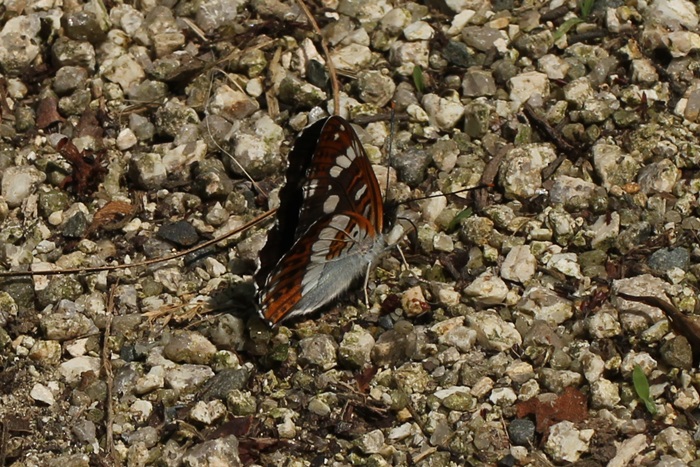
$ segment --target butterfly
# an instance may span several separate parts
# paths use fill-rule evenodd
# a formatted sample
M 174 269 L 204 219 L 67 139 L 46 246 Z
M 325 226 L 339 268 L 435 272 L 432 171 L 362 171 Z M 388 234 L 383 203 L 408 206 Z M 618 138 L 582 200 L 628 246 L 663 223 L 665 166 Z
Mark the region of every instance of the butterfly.
M 356 133 L 350 124 L 338 115 L 315 122 L 303 130 L 290 153 L 285 185 L 280 191 L 280 204 L 275 225 L 269 231 L 267 241 L 260 254 L 260 265 L 255 277 L 258 293 L 260 316 L 273 327 L 284 321 L 312 312 L 330 301 L 349 288 L 355 279 L 369 272 L 370 266 L 388 249 L 384 233 L 384 208 L 380 188 L 370 162 Z

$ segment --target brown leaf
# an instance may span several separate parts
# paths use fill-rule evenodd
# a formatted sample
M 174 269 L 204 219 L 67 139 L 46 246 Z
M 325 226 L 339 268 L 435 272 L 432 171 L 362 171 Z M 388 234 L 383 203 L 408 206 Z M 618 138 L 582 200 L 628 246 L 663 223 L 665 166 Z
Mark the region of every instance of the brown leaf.
M 536 430 L 540 433 L 545 433 L 551 425 L 565 420 L 577 423 L 588 419 L 587 400 L 586 396 L 573 386 L 566 387 L 562 394 L 552 401 L 542 401 L 537 396 L 517 404 L 517 415 L 519 419 L 531 414 L 534 414 L 536 421 Z
M 367 394 L 369 389 L 369 385 L 371 381 L 378 371 L 377 367 L 373 366 L 365 367 L 361 372 L 356 375 L 356 379 L 358 391 L 364 394 Z
M 54 123 L 66 121 L 58 112 L 58 101 L 56 97 L 51 94 L 40 101 L 37 110 L 37 115 L 36 124 L 38 129 L 44 129 Z
M 99 230 L 105 230 L 109 231 L 118 229 L 124 226 L 132 219 L 136 212 L 136 207 L 129 203 L 121 201 L 111 201 L 105 205 L 94 214 L 92 222 L 86 232 L 86 237 Z
M 96 139 L 101 139 L 103 134 L 103 130 L 94 111 L 87 109 L 81 116 L 76 128 L 76 137 L 90 136 Z
M 78 196 L 83 197 L 95 191 L 103 179 L 106 169 L 103 165 L 101 152 L 94 153 L 89 150 L 81 151 L 67 138 L 62 138 L 57 145 L 57 149 L 62 156 L 66 159 L 71 166 L 73 170 L 71 174 L 62 181 L 61 188 L 71 185 Z
M 253 416 L 246 416 L 244 417 L 234 417 L 220 426 L 208 436 L 208 439 L 215 439 L 233 435 L 239 438 L 249 435 L 253 420 Z

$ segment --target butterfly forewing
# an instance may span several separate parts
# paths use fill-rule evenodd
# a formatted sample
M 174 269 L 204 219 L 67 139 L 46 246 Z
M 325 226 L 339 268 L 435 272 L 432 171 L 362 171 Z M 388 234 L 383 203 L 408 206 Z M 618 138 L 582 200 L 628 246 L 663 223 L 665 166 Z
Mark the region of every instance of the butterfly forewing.
M 381 232 L 383 217 L 381 192 L 370 163 L 359 139 L 349 123 L 339 117 L 330 117 L 326 122 L 320 135 L 308 173 L 308 178 L 303 188 L 304 200 L 299 218 L 297 232 L 300 236 L 308 227 L 322 216 L 335 212 L 350 211 L 361 214 L 366 218 Z
M 295 148 L 290 155 L 290 166 L 287 172 L 287 185 L 280 191 L 281 201 L 280 209 L 289 209 L 290 203 L 285 206 L 283 195 L 302 200 L 296 213 L 283 213 L 286 232 L 282 230 L 282 219 L 278 217 L 278 223 L 272 230 L 262 254 L 281 247 L 267 246 L 272 240 L 281 243 L 293 241 L 291 247 L 285 246 L 277 263 L 266 272 L 263 280 L 255 279 L 262 286 L 260 301 L 262 317 L 273 325 L 295 316 L 311 312 L 334 298 L 350 286 L 386 248 L 382 235 L 383 208 L 381 194 L 376 178 L 359 139 L 349 123 L 339 117 L 330 117 L 324 122 L 311 125 L 300 138 L 306 148 L 310 148 L 310 138 L 318 137 L 310 155 Z

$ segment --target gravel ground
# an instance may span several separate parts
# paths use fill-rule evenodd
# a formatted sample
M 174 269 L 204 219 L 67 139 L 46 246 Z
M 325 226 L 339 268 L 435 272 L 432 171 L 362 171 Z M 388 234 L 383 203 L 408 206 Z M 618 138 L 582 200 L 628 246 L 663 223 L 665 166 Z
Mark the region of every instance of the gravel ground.
M 3 2 L 0 12 L 0 269 L 8 272 L 128 264 L 117 271 L 0 279 L 0 465 L 32 466 L 143 465 L 219 466 L 224 465 L 610 465 L 697 465 L 700 329 L 691 318 L 698 305 L 700 113 L 698 12 L 689 0 L 529 2 L 506 0 L 436 0 L 425 4 L 382 0 L 330 0 L 310 6 L 329 44 L 341 84 L 341 114 L 355 123 L 381 182 L 391 178 L 390 199 L 405 200 L 487 184 L 491 188 L 408 203 L 405 208 L 415 214 L 417 231 L 402 242 L 408 268 L 396 253 L 382 260 L 371 276 L 369 310 L 360 285 L 320 313 L 272 331 L 254 315 L 252 274 L 268 225 L 263 224 L 183 258 L 146 265 L 136 263 L 182 251 L 240 227 L 276 201 L 287 154 L 297 132 L 332 109 L 328 70 L 313 29 L 295 3 L 272 0 L 205 0 L 170 5 L 32 0 Z M 396 103 L 397 127 L 392 158 L 386 154 L 390 100 Z

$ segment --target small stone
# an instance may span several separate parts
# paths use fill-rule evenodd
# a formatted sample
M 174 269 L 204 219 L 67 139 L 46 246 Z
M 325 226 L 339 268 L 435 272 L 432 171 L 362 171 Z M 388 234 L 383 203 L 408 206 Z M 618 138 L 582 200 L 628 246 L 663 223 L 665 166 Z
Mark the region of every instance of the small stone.
M 214 92 L 207 105 L 208 111 L 213 115 L 220 115 L 230 121 L 240 120 L 249 116 L 259 109 L 259 105 L 242 91 L 233 89 L 226 85 L 221 85 L 214 90 Z
M 549 80 L 546 74 L 538 72 L 533 71 L 521 73 L 509 79 L 510 94 L 510 98 L 515 108 L 519 107 L 530 99 L 534 95 L 545 97 L 549 95 Z
M 49 406 L 54 405 L 55 399 L 53 393 L 50 388 L 40 383 L 36 383 L 32 388 L 29 395 L 33 399 L 37 402 L 40 402 Z
M 91 320 L 76 310 L 74 303 L 63 307 L 62 311 L 53 313 L 41 320 L 41 326 L 46 338 L 52 340 L 63 341 L 73 339 L 95 333 L 97 333 L 97 328 Z M 66 300 L 61 302 L 66 304 L 71 303 Z
M 544 449 L 556 462 L 576 462 L 582 454 L 588 452 L 589 448 L 589 443 L 595 432 L 591 429 L 578 430 L 572 422 L 568 421 L 563 421 L 550 427 L 549 434 Z
M 368 66 L 372 58 L 372 52 L 368 46 L 354 43 L 335 50 L 331 52 L 331 58 L 338 69 L 349 72 L 358 72 Z
M 685 463 L 691 462 L 695 457 L 695 444 L 689 432 L 672 426 L 661 431 L 653 438 L 653 442 L 659 451 L 666 454 L 675 456 Z
M 627 467 L 639 453 L 644 452 L 648 446 L 647 435 L 645 434 L 638 434 L 630 438 L 623 441 L 618 447 L 615 456 L 607 463 L 608 467 Z
M 450 40 L 442 51 L 442 55 L 448 63 L 457 67 L 468 68 L 472 66 L 475 61 L 472 53 L 466 44 L 460 41 Z M 480 85 L 481 83 L 476 84 Z
M 122 151 L 128 150 L 137 144 L 138 140 L 136 136 L 132 130 L 127 128 L 120 131 L 117 137 L 116 141 L 118 149 Z
M 454 242 L 451 236 L 443 232 L 438 232 L 435 236 L 433 240 L 433 248 L 437 251 L 445 252 L 449 253 L 454 251 Z
M 207 338 L 196 332 L 186 331 L 182 331 L 173 335 L 165 346 L 163 352 L 165 357 L 175 362 L 181 363 L 202 364 L 206 364 L 210 362 L 216 352 L 216 348 Z
M 168 176 L 166 167 L 163 163 L 162 158 L 159 154 L 153 153 L 137 153 L 132 156 L 129 173 L 131 178 L 141 187 L 148 190 L 155 190 L 159 189 Z
M 475 26 L 466 26 L 462 31 L 462 39 L 466 45 L 482 52 L 487 52 L 497 47 L 497 43 L 504 40 L 504 36 L 501 31 L 487 27 Z
M 26 165 L 27 166 L 9 167 L 4 170 L 0 188 L 0 192 L 5 201 L 10 208 L 14 208 L 20 206 L 24 200 L 28 198 L 36 189 L 38 185 L 46 179 L 46 175 L 32 166 Z
M 603 310 L 590 316 L 587 321 L 587 328 L 589 333 L 596 339 L 604 339 L 613 337 L 622 334 L 622 328 L 617 318 L 609 311 Z
M 441 287 L 438 292 L 437 296 L 440 303 L 444 306 L 455 306 L 459 304 L 461 300 L 461 294 L 455 290 L 451 287 Z
M 678 26 L 682 26 L 689 30 L 694 30 L 698 25 L 699 19 L 694 3 L 688 0 L 656 0 L 651 3 L 650 7 L 646 12 L 646 16 L 658 24 L 663 25 L 672 29 L 679 29 Z
M 685 248 L 680 247 L 676 248 L 662 248 L 654 252 L 648 259 L 648 264 L 650 268 L 660 274 L 664 274 L 675 268 L 681 269 L 687 271 L 690 264 L 690 252 Z
M 148 119 L 135 113 L 129 114 L 129 127 L 139 141 L 147 141 L 151 140 L 154 136 L 155 132 L 155 125 Z
M 369 332 L 359 326 L 355 325 L 349 332 L 345 334 L 339 346 L 338 353 L 340 362 L 348 364 L 354 367 L 361 368 L 371 363 L 370 357 L 372 349 L 376 341 Z
M 331 407 L 320 397 L 313 397 L 309 402 L 308 406 L 308 410 L 316 415 L 323 417 L 330 415 L 331 411 Z
M 497 90 L 496 85 L 491 72 L 490 71 L 473 68 L 470 68 L 465 75 L 462 82 L 462 94 L 466 97 L 472 97 L 491 96 L 495 94 Z
M 620 366 L 623 377 L 631 377 L 633 371 L 636 366 L 639 366 L 648 377 L 658 364 L 647 352 L 638 352 L 631 351 L 625 354 Z
M 492 390 L 489 400 L 493 403 L 498 406 L 505 407 L 509 407 L 513 405 L 518 399 L 517 395 L 514 390 L 508 387 L 503 388 L 496 388 Z
M 570 65 L 562 58 L 552 54 L 548 54 L 539 58 L 538 62 L 538 71 L 545 73 L 550 80 L 564 80 L 570 67 Z
M 167 369 L 165 375 L 165 382 L 170 388 L 181 391 L 186 390 L 192 392 L 196 390 L 199 386 L 212 377 L 214 373 L 210 367 L 202 365 L 183 364 L 179 366 Z
M 318 366 L 325 370 L 332 368 L 336 365 L 336 350 L 338 346 L 334 340 L 330 336 L 323 334 L 302 339 L 299 343 L 300 350 L 299 357 L 300 361 L 313 365 Z
M 693 385 L 689 387 L 682 389 L 677 393 L 675 398 L 673 401 L 673 405 L 681 410 L 688 411 L 696 409 L 700 404 L 700 395 Z
M 518 446 L 529 446 L 533 443 L 535 435 L 535 426 L 534 422 L 528 419 L 513 419 L 508 425 L 508 434 L 512 443 Z
M 380 335 L 372 349 L 371 354 L 372 361 L 375 365 L 383 367 L 397 364 L 405 359 L 407 349 L 411 341 L 415 341 L 415 334 L 411 333 L 407 334 L 403 332 L 392 329 Z
M 511 323 L 507 323 L 496 313 L 492 311 L 484 311 L 472 314 L 468 318 L 470 327 L 477 331 L 477 339 L 480 345 L 485 348 L 500 352 L 506 351 L 512 348 L 513 346 L 522 344 L 522 337 Z
M 516 282 L 523 284 L 533 278 L 535 274 L 537 265 L 537 261 L 535 257 L 531 252 L 530 247 L 526 245 L 519 245 L 512 248 L 508 253 L 501 266 L 500 274 L 503 279 Z
M 547 263 L 547 268 L 558 271 L 567 276 L 582 280 L 582 276 L 576 253 L 558 253 L 552 255 L 550 259 Z
M 365 454 L 372 454 L 380 452 L 384 445 L 384 433 L 380 430 L 374 430 L 359 438 L 357 442 L 358 448 Z
M 217 159 L 206 159 L 194 167 L 193 172 L 193 191 L 204 199 L 220 198 L 226 196 L 233 191 L 233 181 L 227 173 L 223 163 Z M 228 211 L 225 216 L 228 218 Z
M 420 286 L 414 286 L 404 292 L 401 297 L 401 302 L 402 308 L 408 317 L 418 316 L 424 313 L 430 309 L 430 307 L 426 300 L 424 295 Z
M 359 98 L 364 102 L 373 104 L 380 108 L 385 106 L 392 98 L 396 89 L 394 81 L 388 76 L 379 71 L 373 70 L 362 71 L 358 74 L 357 81 L 357 85 L 360 91 Z
M 155 365 L 150 369 L 148 373 L 137 380 L 134 385 L 134 392 L 139 395 L 146 394 L 158 389 L 160 389 L 164 387 L 165 368 L 160 365 Z
M 158 229 L 157 236 L 162 239 L 173 243 L 177 245 L 186 247 L 194 245 L 200 240 L 196 230 L 191 223 L 183 220 L 171 223 L 164 224 Z
M 398 386 L 410 394 L 422 394 L 430 389 L 434 391 L 434 382 L 430 376 L 420 363 L 407 362 L 394 371 L 394 377 Z
M 595 194 L 597 186 L 594 183 L 577 178 L 562 175 L 557 177 L 550 191 L 550 199 L 552 203 L 562 204 L 568 209 L 585 209 L 589 207 L 591 198 Z
M 136 400 L 129 408 L 129 410 L 138 421 L 143 422 L 147 420 L 151 415 L 153 411 L 153 405 L 150 401 L 144 400 Z
M 123 91 L 127 92 L 131 86 L 140 83 L 145 77 L 145 72 L 139 63 L 130 55 L 126 53 L 110 61 L 105 61 L 102 65 L 102 76 L 111 81 L 120 85 Z
M 544 287 L 534 286 L 525 290 L 523 297 L 518 304 L 518 308 L 530 313 L 533 313 L 536 319 L 559 325 L 573 316 L 573 305 L 570 301 L 548 289 Z
M 557 156 L 554 150 L 550 145 L 542 144 L 527 144 L 509 150 L 499 170 L 499 178 L 507 197 L 511 197 L 516 199 L 529 198 L 535 196 L 542 185 L 542 178 L 541 171 L 550 163 L 555 160 Z
M 525 34 L 520 34 L 515 40 L 513 44 L 517 50 L 521 52 L 524 55 L 534 59 L 542 57 L 551 49 L 554 44 L 554 40 L 551 31 L 548 29 L 538 29 Z
M 99 358 L 86 356 L 82 356 L 73 358 L 63 363 L 59 367 L 59 372 L 69 384 L 71 384 L 79 382 L 83 373 L 91 372 L 95 375 L 99 375 L 101 366 L 101 362 Z
M 177 98 L 171 98 L 163 105 L 159 106 L 155 113 L 155 125 L 157 133 L 174 139 L 180 135 L 184 127 L 190 124 L 198 125 L 200 122 L 197 112 Z M 223 105 L 232 103 L 225 100 Z M 224 111 L 227 109 L 217 108 L 217 110 Z M 211 108 L 208 106 L 208 110 L 213 113 Z M 212 99 L 216 100 L 216 94 Z
M 515 383 L 519 384 L 523 384 L 535 377 L 534 369 L 531 364 L 523 361 L 517 360 L 510 364 L 506 369 L 505 374 L 512 379 Z
M 188 449 L 181 460 L 183 466 L 190 467 L 201 467 L 222 466 L 239 467 L 243 465 L 239 457 L 238 442 L 237 438 L 232 435 L 212 440 L 203 442 Z
M 601 408 L 613 409 L 620 401 L 619 388 L 618 384 L 612 382 L 604 378 L 601 378 L 591 384 L 591 407 L 595 409 L 603 409 Z
M 226 405 L 231 411 L 233 415 L 242 416 L 252 415 L 256 413 L 257 407 L 255 397 L 250 392 L 237 389 L 233 389 L 228 391 L 226 395 Z M 311 400 L 308 407 L 311 411 Z
M 439 336 L 438 342 L 442 344 L 454 346 L 462 352 L 466 352 L 472 349 L 477 339 L 477 333 L 476 331 L 465 326 L 456 326 Z
M 464 114 L 464 106 L 461 102 L 456 94 L 449 95 L 448 97 L 441 97 L 435 94 L 426 94 L 422 100 L 422 104 L 429 117 L 431 125 L 435 126 L 444 131 L 449 131 L 453 129 L 462 118 Z
M 575 106 L 575 108 L 583 108 L 585 103 L 594 97 L 594 91 L 588 77 L 580 77 L 566 84 L 563 89 L 564 97 L 567 101 Z
M 45 365 L 56 365 L 60 362 L 61 354 L 61 346 L 58 341 L 50 340 L 37 340 L 31 348 L 28 356 L 33 360 Z
M 665 159 L 661 161 L 649 164 L 640 170 L 638 179 L 641 191 L 648 194 L 657 193 L 667 193 L 672 191 L 681 175 L 680 171 L 671 160 Z
M 590 351 L 586 351 L 579 357 L 579 361 L 582 363 L 584 376 L 589 383 L 597 382 L 601 377 L 605 368 L 605 362 L 600 356 Z
M 422 183 L 425 178 L 427 170 L 430 164 L 431 160 L 430 154 L 427 150 L 415 148 L 411 148 L 397 156 L 392 163 L 398 174 L 399 179 L 408 185 L 414 187 Z
M 467 296 L 471 297 L 478 303 L 486 305 L 493 305 L 502 303 L 505 299 L 508 292 L 508 288 L 504 281 L 490 271 L 486 271 L 479 276 L 463 291 Z
M 616 212 L 614 212 L 609 215 L 602 215 L 591 225 L 589 231 L 592 235 L 591 242 L 592 247 L 602 250 L 606 250 L 613 246 L 620 232 L 620 215 Z
M 390 62 L 398 66 L 397 72 L 404 76 L 411 76 L 415 67 L 418 66 L 424 69 L 428 69 L 429 65 L 429 47 L 427 41 L 407 42 L 400 42 L 398 41 L 391 45 L 390 52 Z
M 673 368 L 680 368 L 686 370 L 690 370 L 693 366 L 693 354 L 691 346 L 686 337 L 682 336 L 675 336 L 663 344 L 660 350 L 661 356 L 664 362 Z
M 96 436 L 97 432 L 95 423 L 93 421 L 84 419 L 78 421 L 73 424 L 71 430 L 77 439 L 79 441 L 87 445 L 93 445 L 96 441 Z
M 209 425 L 223 416 L 226 412 L 226 406 L 220 400 L 216 399 L 208 402 L 200 401 L 196 402 L 190 411 L 190 417 L 193 421 L 207 425 Z
M 609 189 L 614 185 L 622 186 L 626 184 L 634 181 L 639 170 L 639 163 L 629 155 L 624 153 L 621 148 L 615 145 L 602 143 L 597 143 L 592 149 L 594 167 L 602 181 L 605 188 Z
M 673 57 L 684 57 L 693 51 L 700 49 L 700 35 L 689 31 L 675 31 L 668 34 L 667 36 L 670 42 L 669 49 Z
M 430 40 L 434 36 L 435 32 L 431 26 L 427 23 L 423 21 L 417 21 L 410 24 L 402 30 L 405 38 L 410 41 L 426 40 Z

